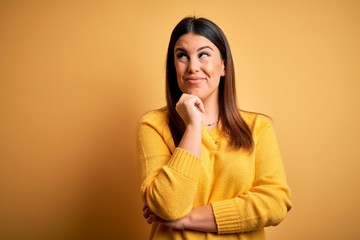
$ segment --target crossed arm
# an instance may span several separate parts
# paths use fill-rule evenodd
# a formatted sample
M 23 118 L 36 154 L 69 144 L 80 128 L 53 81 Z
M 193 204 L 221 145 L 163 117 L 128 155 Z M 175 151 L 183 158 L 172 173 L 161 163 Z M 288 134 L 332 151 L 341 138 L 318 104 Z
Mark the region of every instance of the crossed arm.
M 183 94 L 176 106 L 176 110 L 185 122 L 186 128 L 181 141 L 179 147 L 194 155 L 200 158 L 201 148 L 202 120 L 203 116 L 202 116 L 205 111 L 204 106 L 200 99 L 193 95 Z M 188 229 L 206 232 L 216 232 L 217 230 L 216 224 L 211 205 L 209 205 L 193 208 L 189 214 L 179 219 L 172 221 L 165 220 L 155 214 L 148 206 L 144 205 L 143 210 L 143 215 L 149 224 L 155 222 L 159 222 L 169 227 L 176 229 Z
M 143 210 L 143 215 L 147 222 L 147 223 L 151 224 L 154 222 L 159 222 L 169 227 L 176 229 L 183 229 L 181 230 L 187 229 L 199 231 L 204 232 L 217 232 L 217 228 L 216 224 L 211 205 L 201 206 L 202 207 L 193 208 L 190 213 L 186 216 L 177 220 L 172 221 L 168 221 L 161 218 L 152 212 L 148 206 L 144 205 Z

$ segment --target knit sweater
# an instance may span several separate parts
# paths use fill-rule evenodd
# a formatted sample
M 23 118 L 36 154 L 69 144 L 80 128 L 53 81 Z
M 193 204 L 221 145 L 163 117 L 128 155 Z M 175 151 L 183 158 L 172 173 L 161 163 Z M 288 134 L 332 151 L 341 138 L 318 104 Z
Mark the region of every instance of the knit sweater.
M 167 220 L 176 220 L 189 214 L 192 208 L 211 204 L 213 211 L 218 233 L 207 233 L 190 230 L 175 230 L 158 223 L 153 223 L 150 239 L 252 239 L 260 240 L 265 238 L 264 227 L 280 224 L 291 207 L 290 192 L 287 184 L 281 156 L 275 134 L 270 120 L 263 115 L 241 111 L 240 114 L 248 125 L 252 133 L 255 149 L 251 152 L 242 149 L 238 150 L 231 149 L 228 143 L 228 138 L 221 133 L 220 128 L 208 130 L 204 126 L 202 130 L 202 142 L 201 157 L 199 158 L 180 148 L 175 146 L 167 122 L 167 110 L 163 108 L 149 112 L 142 117 L 138 126 L 137 155 L 141 184 L 141 192 L 144 203 L 158 216 Z

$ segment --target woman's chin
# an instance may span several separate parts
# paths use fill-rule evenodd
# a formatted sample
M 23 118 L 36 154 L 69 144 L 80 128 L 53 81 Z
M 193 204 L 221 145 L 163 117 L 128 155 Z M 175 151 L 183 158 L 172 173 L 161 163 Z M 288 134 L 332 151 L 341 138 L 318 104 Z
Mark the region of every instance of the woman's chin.
M 183 93 L 194 95 L 200 98 L 201 98 L 201 94 L 202 95 L 199 91 L 193 90 L 188 90 Z

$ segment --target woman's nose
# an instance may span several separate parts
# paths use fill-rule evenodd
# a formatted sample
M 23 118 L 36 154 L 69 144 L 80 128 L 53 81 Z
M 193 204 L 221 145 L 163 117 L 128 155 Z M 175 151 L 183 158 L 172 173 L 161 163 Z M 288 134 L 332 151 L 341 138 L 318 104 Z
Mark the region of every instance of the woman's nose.
M 191 72 L 199 72 L 200 70 L 201 65 L 199 61 L 196 59 L 190 59 L 189 62 L 188 67 L 188 71 Z

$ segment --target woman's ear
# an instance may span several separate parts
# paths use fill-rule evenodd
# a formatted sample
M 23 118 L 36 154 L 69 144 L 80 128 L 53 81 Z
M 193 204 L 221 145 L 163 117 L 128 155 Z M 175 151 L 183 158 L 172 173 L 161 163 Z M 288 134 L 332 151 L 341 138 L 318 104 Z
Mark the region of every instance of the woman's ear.
M 225 65 L 224 60 L 222 64 L 222 69 L 221 76 L 224 77 L 225 75 L 225 71 L 226 73 L 225 69 Z

